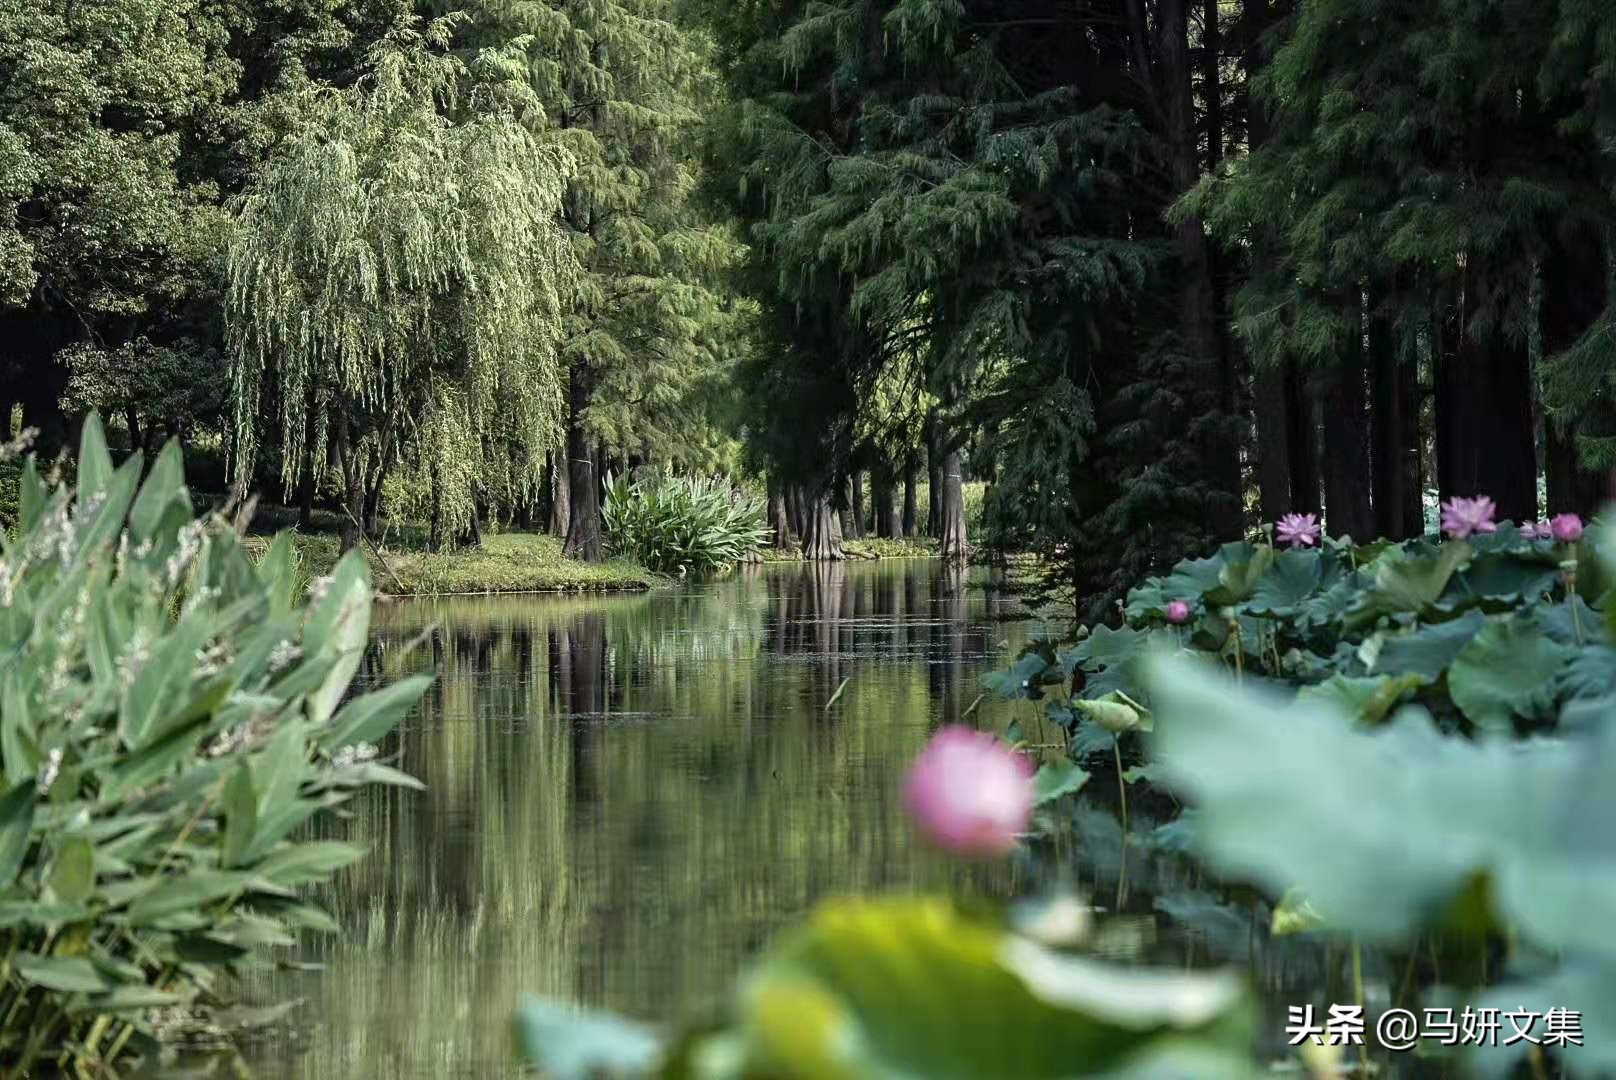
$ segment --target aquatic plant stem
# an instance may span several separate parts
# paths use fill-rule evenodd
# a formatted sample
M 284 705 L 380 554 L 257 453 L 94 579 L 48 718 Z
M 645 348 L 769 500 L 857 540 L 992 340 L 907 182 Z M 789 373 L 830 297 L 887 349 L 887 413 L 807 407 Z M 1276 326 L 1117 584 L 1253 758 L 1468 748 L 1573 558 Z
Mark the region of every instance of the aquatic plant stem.
M 1355 935 L 1352 940 L 1351 957 L 1354 1003 L 1361 1007 L 1366 1006 L 1362 968 L 1361 943 Z M 1369 1073 L 1369 1061 L 1366 1043 L 1359 1042 L 1359 1055 L 1365 1074 Z

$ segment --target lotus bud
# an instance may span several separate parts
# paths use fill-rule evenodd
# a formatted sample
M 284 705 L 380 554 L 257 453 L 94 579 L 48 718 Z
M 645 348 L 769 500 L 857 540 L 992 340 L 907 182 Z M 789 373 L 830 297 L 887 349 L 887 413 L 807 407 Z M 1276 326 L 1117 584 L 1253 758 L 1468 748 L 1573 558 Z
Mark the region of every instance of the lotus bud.
M 1550 534 L 1555 541 L 1562 543 L 1574 543 L 1582 538 L 1584 531 L 1584 526 L 1579 516 L 1571 513 L 1566 513 L 1554 516 L 1549 523 Z

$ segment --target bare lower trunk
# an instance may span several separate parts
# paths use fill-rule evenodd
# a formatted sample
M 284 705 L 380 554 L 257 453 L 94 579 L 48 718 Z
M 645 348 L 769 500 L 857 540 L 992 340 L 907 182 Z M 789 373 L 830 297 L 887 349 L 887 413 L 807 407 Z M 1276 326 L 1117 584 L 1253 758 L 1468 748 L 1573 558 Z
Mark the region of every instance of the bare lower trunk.
M 550 482 L 550 512 L 547 525 L 548 532 L 552 535 L 564 538 L 568 534 L 571 518 L 571 482 L 570 467 L 566 450 L 562 446 L 551 453 Z
M 1333 536 L 1349 536 L 1359 543 L 1367 542 L 1375 534 L 1375 522 L 1370 500 L 1371 480 L 1367 432 L 1368 424 L 1365 361 L 1362 347 L 1354 342 L 1339 362 L 1328 386 L 1323 413 L 1326 445 L 1330 448 L 1325 465 L 1327 530 Z
M 1286 408 L 1286 362 L 1257 365 L 1253 374 L 1254 406 L 1257 442 L 1257 459 L 1256 466 L 1262 513 L 1265 520 L 1272 522 L 1291 512 L 1291 469 Z
M 341 541 L 344 551 L 357 547 L 360 539 L 360 524 L 364 511 L 364 472 L 360 454 L 353 444 L 349 422 L 345 416 L 338 421 L 335 448 L 339 473 L 343 479 L 345 515 L 341 527 Z
M 844 558 L 842 547 L 842 535 L 838 516 L 832 508 L 829 493 L 825 493 L 810 501 L 808 528 L 804 538 L 804 558 L 810 560 L 839 560 Z
M 905 461 L 903 481 L 903 499 L 901 529 L 901 535 L 906 538 L 913 538 L 917 536 L 918 526 L 918 463 L 912 453 Z
M 963 560 L 969 556 L 970 549 L 964 503 L 961 459 L 958 450 L 950 450 L 942 458 L 940 491 L 934 491 L 934 501 L 938 506 L 940 553 L 944 559 Z
M 786 498 L 771 485 L 771 492 L 768 499 L 768 516 L 771 532 L 771 544 L 775 549 L 785 550 L 791 547 L 791 532 L 786 510 Z
M 600 514 L 600 494 L 596 450 L 584 426 L 585 414 L 592 396 L 592 375 L 583 364 L 573 364 L 569 388 L 569 417 L 567 438 L 570 478 L 571 514 L 563 552 L 565 556 L 599 563 L 604 558 Z
M 863 539 L 865 532 L 865 519 L 862 472 L 856 470 L 851 473 L 849 480 L 850 493 L 849 506 L 851 529 L 846 530 L 848 539 Z

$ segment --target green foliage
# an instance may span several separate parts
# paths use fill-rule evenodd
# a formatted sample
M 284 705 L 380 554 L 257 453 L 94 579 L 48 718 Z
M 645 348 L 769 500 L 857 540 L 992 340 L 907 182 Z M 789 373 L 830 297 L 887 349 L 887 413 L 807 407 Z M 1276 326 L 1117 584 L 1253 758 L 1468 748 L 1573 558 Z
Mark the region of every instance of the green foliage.
M 289 485 L 306 469 L 321 473 L 334 443 L 351 491 L 397 458 L 430 480 L 441 525 L 453 533 L 470 520 L 478 498 L 509 501 L 535 485 L 563 424 L 563 321 L 576 279 L 575 254 L 557 224 L 566 182 L 577 164 L 569 151 L 530 126 L 526 115 L 538 105 L 519 82 L 480 67 L 473 71 L 446 49 L 452 39 L 453 19 L 395 30 L 372 55 L 365 78 L 347 94 L 311 89 L 306 122 L 276 154 L 242 203 L 230 251 L 227 311 L 235 390 L 237 469 L 245 474 L 259 439 L 257 416 L 267 386 L 277 391 L 284 478 Z
M 1184 560 L 1165 576 L 1149 578 L 1128 594 L 1123 628 L 1094 627 L 1069 648 L 1030 650 L 1012 672 L 985 682 L 1003 695 L 1043 698 L 1047 716 L 1068 731 L 1075 755 L 1111 747 L 1081 707 L 1119 689 L 1140 692 L 1135 665 L 1151 646 L 1174 646 L 1205 654 L 1245 677 L 1287 686 L 1306 700 L 1326 700 L 1353 710 L 1366 725 L 1380 722 L 1403 704 L 1419 704 L 1443 730 L 1505 734 L 1552 728 L 1567 707 L 1616 690 L 1616 648 L 1600 609 L 1609 610 L 1611 597 L 1596 594 L 1594 608 L 1568 583 L 1602 589 L 1605 533 L 1595 529 L 1577 546 L 1525 538 L 1507 522 L 1492 536 L 1438 544 L 1428 540 L 1278 551 L 1265 543 L 1227 543 L 1212 558 Z M 1167 623 L 1167 608 L 1175 600 L 1188 606 L 1191 619 L 1180 627 Z
M 430 682 L 419 676 L 342 703 L 366 642 L 370 611 L 369 573 L 355 554 L 319 582 L 307 606 L 296 592 L 291 537 L 278 537 L 255 568 L 225 523 L 194 519 L 177 446 L 169 444 L 143 479 L 141 454 L 114 470 L 98 418 L 91 414 L 80 447 L 77 491 L 46 487 L 30 458 L 22 472 L 19 520 L 0 557 L 0 921 L 7 959 L 0 985 L 0 1063 L 21 1074 L 62 1053 L 88 1066 L 152 1048 L 152 1008 L 219 1002 L 228 993 L 225 977 L 259 962 L 261 947 L 291 944 L 297 930 L 334 930 L 333 921 L 300 892 L 363 855 L 362 849 L 339 841 L 291 840 L 304 824 L 369 783 L 416 783 L 373 759 L 375 746 Z
M 609 548 L 656 571 L 683 573 L 725 571 L 765 543 L 769 535 L 764 504 L 752 494 L 735 491 L 723 480 L 660 474 L 633 481 L 625 474 L 609 481 L 601 514 Z
M 1164 660 L 1150 663 L 1145 678 L 1161 719 L 1157 745 L 1171 787 L 1198 807 L 1192 830 L 1194 849 L 1222 874 L 1305 899 L 1313 925 L 1371 940 L 1410 943 L 1418 932 L 1480 926 L 1506 928 L 1510 942 L 1502 985 L 1489 992 L 1460 984 L 1463 1000 L 1510 1009 L 1575 1008 L 1586 1018 L 1585 1044 L 1570 1049 L 1561 1060 L 1571 1075 L 1607 1075 L 1616 1064 L 1611 1017 L 1616 1004 L 1616 970 L 1604 931 L 1605 917 L 1616 908 L 1616 852 L 1603 825 L 1612 811 L 1612 786 L 1603 779 L 1616 764 L 1616 725 L 1605 723 L 1596 732 L 1524 745 L 1445 738 L 1412 708 L 1380 732 L 1364 732 L 1350 713 L 1321 703 L 1294 702 L 1237 686 L 1194 663 Z M 1526 1049 L 1519 1041 L 1514 1047 L 1476 1052 L 1510 1059 Z
M 663 1049 L 664 1062 L 647 1062 L 655 1044 L 647 1030 L 593 1015 L 569 1024 L 563 1012 L 531 998 L 518 1011 L 519 1043 L 530 1059 L 558 1078 L 581 1077 L 603 1068 L 617 1075 L 702 1077 L 708 1080 L 765 1076 L 802 1080 L 872 1080 L 890 1076 L 1041 1078 L 1096 1076 L 1190 1075 L 1211 1078 L 1248 1076 L 1249 1010 L 1238 982 L 1227 975 L 1121 969 L 1088 957 L 1061 955 L 1018 935 L 966 917 L 944 902 L 920 899 L 830 901 L 772 947 L 740 983 L 729 1023 L 716 1029 L 697 1029 Z

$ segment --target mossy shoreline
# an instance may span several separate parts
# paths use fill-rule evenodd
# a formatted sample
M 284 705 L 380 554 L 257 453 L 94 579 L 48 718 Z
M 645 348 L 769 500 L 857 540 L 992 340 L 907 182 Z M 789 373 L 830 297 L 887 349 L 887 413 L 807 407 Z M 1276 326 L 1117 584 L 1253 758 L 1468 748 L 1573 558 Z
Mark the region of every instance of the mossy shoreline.
M 515 532 L 490 535 L 476 548 L 437 553 L 414 548 L 362 545 L 377 597 L 397 599 L 448 595 L 537 594 L 606 592 L 641 592 L 673 584 L 677 579 L 650 570 L 625 558 L 594 564 L 563 556 L 561 540 L 548 534 Z M 900 540 L 872 539 L 843 543 L 847 558 L 857 560 L 936 557 L 936 541 L 928 538 Z M 341 554 L 340 538 L 330 533 L 298 533 L 295 538 L 303 572 L 309 580 L 330 574 Z M 797 550 L 763 549 L 757 561 L 767 563 L 801 561 Z M 267 535 L 247 539 L 248 550 L 256 552 L 268 545 Z
M 628 560 L 616 559 L 597 564 L 564 557 L 560 538 L 536 533 L 504 533 L 487 536 L 478 548 L 441 552 L 362 545 L 378 597 L 401 598 L 431 596 L 529 593 L 640 592 L 668 584 L 673 580 Z M 341 542 L 335 535 L 297 534 L 296 545 L 304 573 L 311 579 L 328 574 L 341 555 Z

